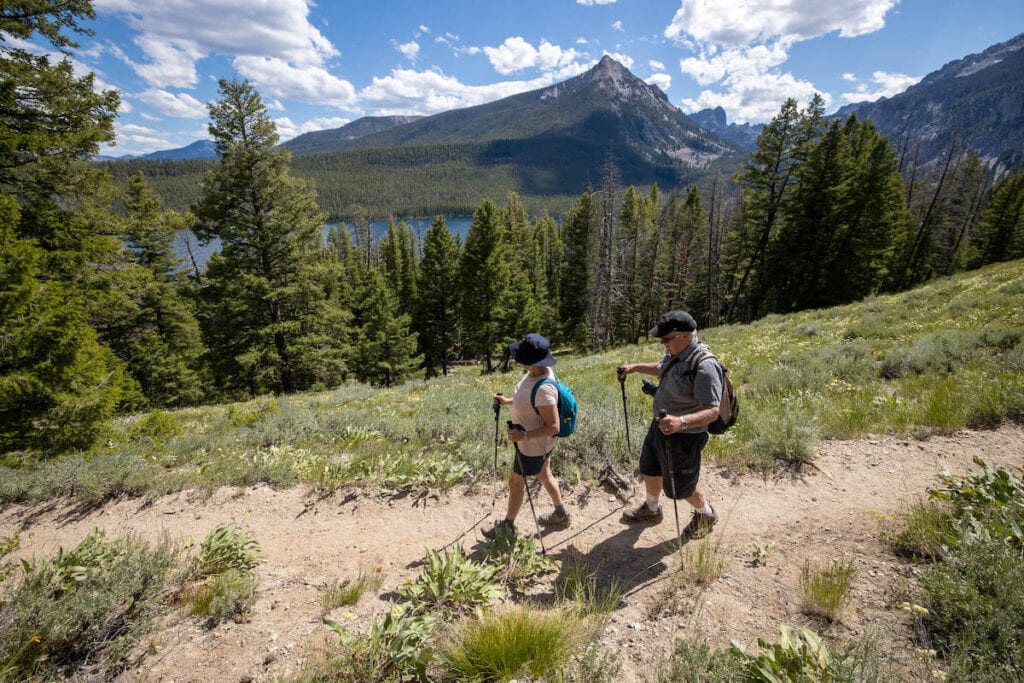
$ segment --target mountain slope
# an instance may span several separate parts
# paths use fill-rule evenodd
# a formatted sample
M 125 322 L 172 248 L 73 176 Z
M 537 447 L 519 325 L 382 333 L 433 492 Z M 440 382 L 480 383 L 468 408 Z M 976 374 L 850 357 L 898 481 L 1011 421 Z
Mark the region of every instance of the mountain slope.
M 716 160 L 742 154 L 738 148 L 703 130 L 672 104 L 660 90 L 640 80 L 607 55 L 596 66 L 584 74 L 555 85 L 475 107 L 445 112 L 354 139 L 323 135 L 321 147 L 304 146 L 302 152 L 325 152 L 360 149 L 463 144 L 483 144 L 476 152 L 477 163 L 510 162 L 523 167 L 540 167 L 555 172 L 567 162 L 594 182 L 593 174 L 611 152 L 619 165 L 624 182 L 671 182 L 705 169 Z M 581 189 L 579 181 L 563 189 L 573 193 Z
M 959 144 L 1004 167 L 1016 167 L 1024 163 L 1024 33 L 1009 41 L 995 45 L 982 52 L 951 62 L 899 95 L 870 102 L 852 104 L 839 109 L 835 115 L 845 118 L 853 112 L 860 118 L 869 118 L 898 148 L 907 150 L 913 158 L 915 145 L 920 144 L 919 163 L 934 163 L 952 144 Z
M 198 140 L 186 146 L 181 148 L 157 151 L 143 155 L 139 158 L 147 159 L 170 160 L 193 159 L 209 159 L 216 158 L 217 154 L 215 144 L 212 140 Z
M 296 154 L 315 152 L 339 148 L 347 141 L 356 139 L 418 120 L 422 116 L 388 116 L 372 117 L 368 116 L 356 120 L 339 128 L 309 132 L 298 136 L 282 144 Z
M 688 116 L 702 128 L 747 150 L 754 150 L 757 146 L 757 139 L 763 128 L 763 124 L 744 124 L 728 123 L 725 110 L 721 106 L 711 109 L 705 109 Z

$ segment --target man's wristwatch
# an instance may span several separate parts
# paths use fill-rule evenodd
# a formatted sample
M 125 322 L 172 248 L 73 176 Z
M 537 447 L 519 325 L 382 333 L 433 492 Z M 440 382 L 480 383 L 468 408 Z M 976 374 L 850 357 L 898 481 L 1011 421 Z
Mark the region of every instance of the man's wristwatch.
M 687 429 L 688 425 L 687 421 L 684 415 L 679 417 L 680 421 L 680 426 L 678 430 L 676 431 L 682 431 L 686 429 Z

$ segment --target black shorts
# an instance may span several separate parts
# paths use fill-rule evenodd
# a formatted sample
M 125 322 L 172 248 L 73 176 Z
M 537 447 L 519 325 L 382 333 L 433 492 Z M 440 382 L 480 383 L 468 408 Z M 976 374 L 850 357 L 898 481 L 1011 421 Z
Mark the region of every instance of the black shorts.
M 527 456 L 522 454 L 516 449 L 514 454 L 513 465 L 513 471 L 521 476 L 536 476 L 541 470 L 545 462 L 550 458 L 551 452 L 541 456 Z
M 639 465 L 640 473 L 646 476 L 662 476 L 664 493 L 670 498 L 685 499 L 693 495 L 699 480 L 702 450 L 708 442 L 709 436 L 707 432 L 692 434 L 685 433 L 666 435 L 662 434 L 656 421 L 653 421 L 644 442 Z M 671 468 L 667 467 L 669 457 L 671 457 Z M 669 477 L 671 472 L 675 477 Z

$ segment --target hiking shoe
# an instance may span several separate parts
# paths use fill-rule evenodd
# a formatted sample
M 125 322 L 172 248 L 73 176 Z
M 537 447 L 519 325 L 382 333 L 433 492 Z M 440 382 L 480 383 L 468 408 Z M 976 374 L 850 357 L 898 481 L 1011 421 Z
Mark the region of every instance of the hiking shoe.
M 710 534 L 718 520 L 718 516 L 714 511 L 709 515 L 694 511 L 691 520 L 684 529 L 682 533 L 683 540 L 698 540 L 704 538 Z
M 563 528 L 569 527 L 571 520 L 570 514 L 563 507 L 563 511 L 556 510 L 549 514 L 541 516 L 537 521 L 542 525 Z
M 652 510 L 647 506 L 646 502 L 640 504 L 637 508 L 628 510 L 623 513 L 623 520 L 630 523 L 648 523 L 657 524 L 663 522 L 663 511 L 661 507 L 656 511 Z
M 500 535 L 508 535 L 515 536 L 516 532 L 514 522 L 507 519 L 503 519 L 494 524 L 494 526 L 488 529 L 484 529 L 482 533 L 484 537 L 490 540 L 494 540 Z

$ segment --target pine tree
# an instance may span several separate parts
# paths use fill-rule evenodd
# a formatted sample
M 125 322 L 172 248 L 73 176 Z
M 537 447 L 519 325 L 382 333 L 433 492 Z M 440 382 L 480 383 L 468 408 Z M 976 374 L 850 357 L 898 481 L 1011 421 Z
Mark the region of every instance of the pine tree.
M 365 322 L 360 330 L 354 352 L 352 372 L 360 380 L 374 385 L 387 387 L 398 384 L 415 372 L 422 362 L 422 356 L 416 355 L 417 335 L 411 328 L 411 316 L 401 313 L 397 295 L 391 291 L 379 270 L 374 269 L 370 273 L 367 290 Z
M 1017 173 L 1002 180 L 994 189 L 990 200 L 982 215 L 976 238 L 975 250 L 977 255 L 973 265 L 978 266 L 1024 257 L 1024 173 Z
M 61 51 L 78 46 L 65 32 L 89 34 L 78 22 L 95 18 L 91 2 L 79 0 L 63 2 L 8 3 L 0 7 L 0 195 L 0 328 L 3 340 L 0 344 L 0 448 L 31 448 L 54 454 L 67 447 L 87 447 L 108 417 L 119 407 L 131 402 L 138 392 L 116 357 L 100 341 L 88 321 L 101 304 L 103 292 L 113 287 L 121 248 L 109 211 L 113 188 L 106 173 L 87 163 L 103 143 L 114 140 L 113 123 L 119 99 L 116 91 L 95 92 L 92 73 L 79 78 L 69 60 L 34 54 L 20 47 L 22 41 L 40 35 Z
M 148 186 L 140 173 L 131 178 L 123 200 L 127 215 L 125 232 L 127 262 L 119 269 L 117 301 L 109 307 L 105 321 L 107 342 L 126 362 L 131 373 L 152 405 L 169 406 L 198 403 L 204 395 L 204 387 L 200 378 L 202 357 L 204 353 L 198 321 L 183 294 L 190 293 L 187 281 L 181 272 L 182 260 L 175 255 L 173 240 L 187 222 L 187 217 L 162 208 L 159 198 Z
M 507 324 L 514 311 L 502 310 L 507 304 L 507 293 L 510 289 L 513 272 L 508 243 L 504 239 L 500 213 L 492 201 L 486 198 L 474 212 L 472 222 L 467 233 L 459 271 L 460 315 L 463 322 L 467 353 L 471 356 L 484 357 L 486 372 L 494 371 L 494 354 L 505 339 Z
M 0 451 L 29 450 L 50 456 L 71 448 L 87 448 L 100 432 L 103 421 L 112 414 L 126 393 L 132 391 L 130 380 L 123 370 L 123 366 L 109 349 L 99 343 L 96 332 L 86 321 L 84 302 L 62 280 L 46 277 L 41 270 L 46 254 L 32 240 L 17 238 L 15 228 L 19 223 L 19 212 L 13 197 L 4 194 L 0 199 L 0 342 Z
M 220 81 L 221 100 L 209 106 L 212 121 L 210 127 L 221 161 L 206 177 L 203 195 L 195 210 L 198 221 L 196 232 L 201 239 L 221 238 L 222 250 L 210 259 L 202 290 L 204 329 L 218 381 L 227 391 L 291 392 L 316 386 L 332 386 L 340 382 L 345 371 L 345 340 L 344 315 L 331 300 L 321 277 L 322 239 L 319 232 L 324 219 L 317 209 L 314 193 L 307 183 L 290 176 L 290 152 L 277 146 L 278 136 L 261 98 L 248 82 Z
M 424 251 L 418 275 L 418 295 L 417 311 L 414 320 L 424 360 L 425 373 L 428 378 L 436 375 L 439 367 L 442 374 L 447 375 L 452 361 L 456 355 L 461 333 L 461 321 L 458 317 L 459 301 L 459 289 L 456 285 L 459 273 L 460 246 L 442 216 L 438 216 L 427 231 L 424 242 Z
M 591 336 L 587 315 L 590 309 L 595 272 L 592 267 L 596 253 L 595 225 L 596 219 L 592 191 L 588 189 L 569 213 L 563 225 L 562 232 L 565 254 L 560 280 L 559 315 L 566 344 L 586 344 Z

